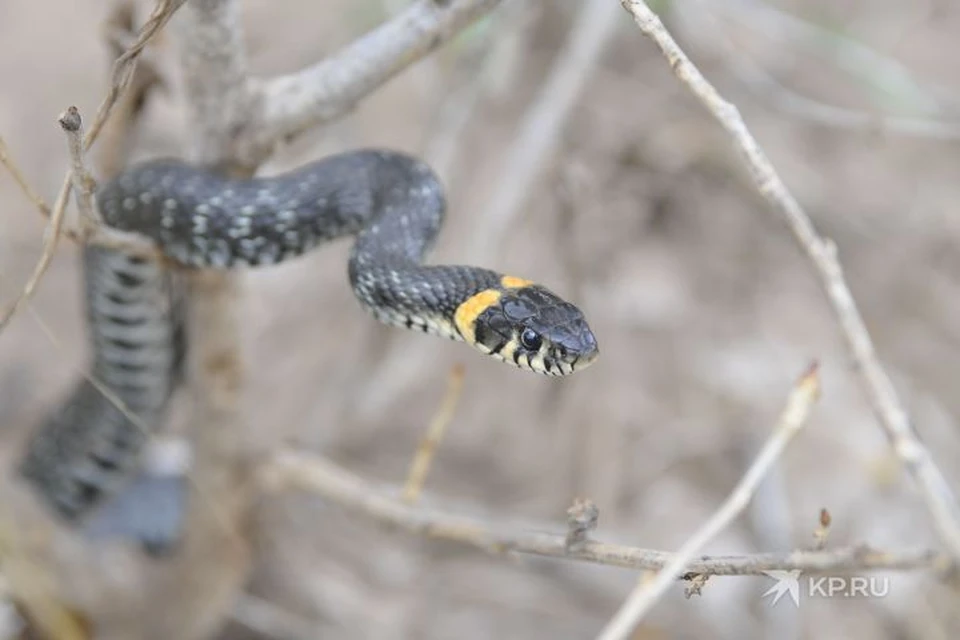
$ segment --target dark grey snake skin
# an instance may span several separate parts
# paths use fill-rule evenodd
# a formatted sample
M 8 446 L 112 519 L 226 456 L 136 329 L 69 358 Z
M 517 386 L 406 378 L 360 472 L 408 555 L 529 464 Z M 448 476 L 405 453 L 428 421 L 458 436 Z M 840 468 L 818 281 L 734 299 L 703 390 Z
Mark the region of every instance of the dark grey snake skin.
M 154 161 L 132 167 L 98 189 L 97 205 L 107 225 L 149 236 L 167 257 L 188 267 L 221 269 L 279 263 L 341 236 L 356 235 L 348 266 L 349 280 L 360 303 L 383 322 L 465 341 L 484 352 L 515 365 L 553 375 L 565 375 L 594 361 L 597 343 L 579 310 L 542 287 L 486 269 L 455 265 L 427 266 L 422 263 L 442 225 L 445 203 L 442 187 L 429 167 L 415 158 L 396 152 L 365 150 L 333 156 L 279 176 L 237 180 L 175 160 Z M 157 264 L 92 247 L 85 252 L 88 321 L 94 353 L 92 375 L 106 384 L 152 430 L 160 421 L 176 381 L 184 346 L 180 304 L 170 295 L 174 290 L 168 272 Z M 34 436 L 20 469 L 55 510 L 69 520 L 84 516 L 119 488 L 137 462 L 147 435 L 86 381 Z
M 185 349 L 182 301 L 169 273 L 154 262 L 107 249 L 86 246 L 83 257 L 88 335 L 94 351 L 89 376 L 109 389 L 129 412 L 139 417 L 142 425 L 136 424 L 87 378 L 81 379 L 68 398 L 30 442 L 20 471 L 38 487 L 59 513 L 71 520 L 83 514 L 109 494 L 132 470 L 149 435 L 144 428 L 159 424 L 179 376 Z

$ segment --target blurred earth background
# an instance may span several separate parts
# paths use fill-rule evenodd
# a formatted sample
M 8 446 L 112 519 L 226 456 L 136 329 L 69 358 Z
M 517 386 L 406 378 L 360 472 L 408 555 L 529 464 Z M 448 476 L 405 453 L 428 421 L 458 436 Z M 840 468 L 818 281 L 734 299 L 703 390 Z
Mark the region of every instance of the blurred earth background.
M 361 310 L 347 286 L 345 240 L 288 264 L 248 273 L 244 323 L 250 378 L 245 397 L 250 426 L 271 439 L 318 451 L 375 483 L 399 484 L 456 362 L 466 366 L 465 390 L 427 482 L 427 494 L 456 510 L 565 527 L 565 510 L 576 497 L 590 497 L 601 509 L 596 539 L 676 550 L 726 496 L 769 431 L 795 378 L 816 358 L 821 364 L 824 393 L 809 425 L 790 448 L 746 515 L 705 550 L 716 555 L 809 547 L 823 506 L 834 516 L 830 544 L 899 549 L 937 544 L 922 499 L 895 459 L 855 380 L 824 296 L 790 234 L 758 197 L 723 132 L 675 80 L 665 62 L 624 13 L 524 207 L 478 263 L 543 282 L 584 308 L 601 346 L 597 364 L 568 380 L 541 378 L 489 361 L 459 344 L 380 326 Z M 909 405 L 914 424 L 955 487 L 960 488 L 960 396 L 954 391 L 960 359 L 960 146 L 960 4 L 948 0 L 678 1 L 654 5 L 690 56 L 741 112 L 783 177 L 823 233 L 833 239 L 881 356 Z M 353 638 L 588 638 L 596 634 L 638 579 L 636 572 L 558 560 L 497 557 L 388 530 L 307 495 L 275 499 L 261 518 L 260 556 L 248 591 L 316 624 L 319 636 Z M 563 47 L 581 2 L 556 0 L 506 7 L 367 99 L 353 113 L 281 150 L 261 173 L 273 173 L 339 150 L 380 145 L 418 153 L 437 165 L 451 189 L 448 223 L 432 256 L 436 262 L 460 262 L 485 229 L 485 209 L 524 114 Z M 56 115 L 71 103 L 92 116 L 106 86 L 108 60 L 100 29 L 108 2 L 0 2 L 0 131 L 33 185 L 52 202 L 68 160 Z M 773 582 L 765 577 L 712 578 L 699 597 L 685 599 L 680 585 L 649 616 L 636 638 L 951 638 L 960 633 L 958 599 L 929 575 L 891 574 L 889 595 L 876 599 L 813 599 L 771 607 L 760 596 Z M 77 247 L 64 242 L 32 305 L 60 343 L 52 343 L 32 313 L 21 314 L 0 337 L 0 443 L 5 470 L 41 417 L 60 402 L 86 359 Z M 405 4 L 397 0 L 247 0 L 243 3 L 251 70 L 260 76 L 294 70 L 338 49 Z M 12 301 L 39 257 L 43 222 L 6 173 L 0 172 L 0 304 Z M 143 118 L 135 156 L 178 154 L 184 117 L 175 92 L 155 94 Z M 945 126 L 918 134 L 893 131 L 876 116 L 886 114 Z M 868 115 L 867 127 L 838 121 L 824 104 Z M 224 638 L 262 638 L 234 623 Z M 450 123 L 466 113 L 462 131 Z

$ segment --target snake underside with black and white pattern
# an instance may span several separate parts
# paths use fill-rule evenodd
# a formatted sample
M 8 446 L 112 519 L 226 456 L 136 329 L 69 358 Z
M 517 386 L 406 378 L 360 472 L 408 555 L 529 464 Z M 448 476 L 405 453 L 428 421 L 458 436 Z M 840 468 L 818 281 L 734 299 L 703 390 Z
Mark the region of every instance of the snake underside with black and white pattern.
M 597 343 L 580 310 L 540 285 L 487 269 L 460 265 L 425 265 L 423 261 L 442 225 L 445 203 L 442 187 L 428 166 L 412 156 L 390 151 L 362 150 L 333 156 L 278 176 L 237 180 L 176 160 L 156 160 L 131 167 L 97 190 L 97 206 L 107 225 L 148 236 L 169 259 L 188 267 L 223 269 L 280 263 L 344 235 L 356 236 L 348 265 L 349 281 L 359 302 L 382 322 L 466 342 L 482 352 L 519 367 L 554 376 L 567 375 L 590 364 L 598 354 Z M 69 520 L 79 520 L 116 491 L 136 466 L 150 429 L 156 428 L 177 382 L 185 348 L 182 305 L 168 270 L 151 261 L 92 246 L 84 251 L 88 330 L 93 347 L 92 377 L 104 385 L 140 420 L 138 425 L 86 379 L 33 437 L 20 469 L 55 511 Z

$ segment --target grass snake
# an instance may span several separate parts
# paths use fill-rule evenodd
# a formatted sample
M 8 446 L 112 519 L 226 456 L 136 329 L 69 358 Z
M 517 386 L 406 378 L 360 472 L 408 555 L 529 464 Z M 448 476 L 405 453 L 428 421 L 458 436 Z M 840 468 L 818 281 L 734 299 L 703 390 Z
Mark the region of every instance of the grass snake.
M 567 375 L 588 366 L 598 355 L 597 341 L 579 309 L 544 287 L 524 279 L 473 266 L 423 264 L 441 227 L 446 207 L 443 188 L 432 170 L 417 158 L 393 151 L 361 150 L 331 156 L 277 176 L 237 179 L 178 160 L 156 160 L 134 165 L 97 189 L 97 206 L 106 225 L 148 236 L 167 258 L 186 267 L 220 269 L 280 263 L 342 236 L 356 236 L 348 263 L 349 282 L 358 301 L 381 322 L 466 342 L 485 354 L 521 368 L 553 376 Z M 185 349 L 183 302 L 168 270 L 155 261 L 104 248 L 84 248 L 87 324 L 93 352 L 91 373 L 152 429 L 159 423 L 179 378 Z M 148 436 L 90 382 L 84 379 L 32 436 L 19 469 L 56 513 L 68 521 L 80 521 L 121 488 L 136 466 Z

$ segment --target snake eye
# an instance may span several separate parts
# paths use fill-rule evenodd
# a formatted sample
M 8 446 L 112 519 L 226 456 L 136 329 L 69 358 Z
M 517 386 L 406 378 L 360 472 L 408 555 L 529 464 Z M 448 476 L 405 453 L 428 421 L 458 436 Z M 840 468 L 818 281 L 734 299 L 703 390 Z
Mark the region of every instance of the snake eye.
M 520 344 L 526 349 L 530 351 L 538 351 L 542 343 L 542 337 L 535 331 L 529 328 L 524 328 L 520 336 Z

